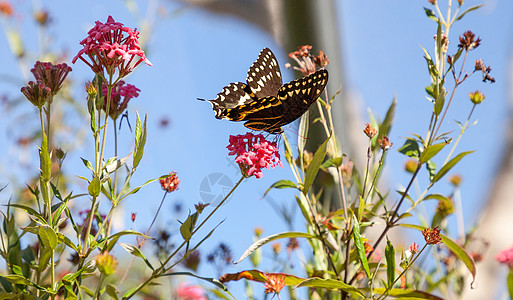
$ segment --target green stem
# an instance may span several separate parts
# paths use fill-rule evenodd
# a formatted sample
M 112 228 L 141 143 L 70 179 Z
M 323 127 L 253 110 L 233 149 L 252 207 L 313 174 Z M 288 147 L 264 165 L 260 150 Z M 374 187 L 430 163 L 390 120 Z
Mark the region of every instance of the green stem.
M 161 265 L 161 266 L 152 273 L 151 276 L 142 283 L 135 289 L 131 293 L 127 295 L 124 299 L 129 299 L 132 297 L 143 288 L 156 278 L 169 270 L 171 268 L 175 265 L 168 268 L 165 267 L 166 265 L 189 241 L 183 241 L 181 245 L 175 249 L 175 251 L 170 255 L 168 257 Z M 203 222 L 192 231 L 191 236 L 195 234 L 209 219 L 230 196 L 246 177 L 242 176 L 236 184 L 230 191 L 223 199 L 214 209 L 203 221 Z

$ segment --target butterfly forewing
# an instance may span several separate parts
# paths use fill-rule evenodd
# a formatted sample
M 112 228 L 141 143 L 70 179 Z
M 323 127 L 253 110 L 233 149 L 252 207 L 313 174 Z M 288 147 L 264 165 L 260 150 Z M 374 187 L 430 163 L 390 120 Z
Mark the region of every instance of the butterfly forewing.
M 321 69 L 306 77 L 295 80 L 282 86 L 278 93 L 278 98 L 283 105 L 283 116 L 281 121 L 281 125 L 287 124 L 295 120 L 304 114 L 319 97 L 327 84 L 328 78 L 328 71 Z
M 276 58 L 270 49 L 264 48 L 260 53 L 257 59 L 249 69 L 246 80 L 252 92 L 255 94 L 258 99 L 267 97 L 276 96 L 282 84 L 281 72 Z

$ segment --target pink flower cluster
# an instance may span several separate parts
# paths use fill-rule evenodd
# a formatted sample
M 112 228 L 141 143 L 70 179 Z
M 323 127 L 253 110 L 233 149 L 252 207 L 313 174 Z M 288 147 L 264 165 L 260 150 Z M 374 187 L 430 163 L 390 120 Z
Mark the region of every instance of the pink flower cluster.
M 204 290 L 200 286 L 189 285 L 185 283 L 180 283 L 176 291 L 177 293 L 178 300 L 205 300 L 209 299 L 205 296 Z
M 499 253 L 496 257 L 497 261 L 510 267 L 511 268 L 513 268 L 513 247 L 504 250 L 500 252 Z
M 249 176 L 255 175 L 258 180 L 263 176 L 261 169 L 264 167 L 268 169 L 273 168 L 278 165 L 283 167 L 280 157 L 276 142 L 270 142 L 266 140 L 262 134 L 255 135 L 251 133 L 247 133 L 243 135 L 230 136 L 229 141 L 230 144 L 227 147 L 229 151 L 229 155 L 237 155 L 234 162 L 238 163 L 244 175 Z
M 141 50 L 138 39 L 140 34 L 137 30 L 126 27 L 121 23 L 115 22 L 113 18 L 109 16 L 107 22 L 103 23 L 96 21 L 96 25 L 88 32 L 88 37 L 79 43 L 84 46 L 72 60 L 73 64 L 79 58 L 91 68 L 95 74 L 99 74 L 103 76 L 105 71 L 111 77 L 117 69 L 119 78 L 122 78 L 128 74 L 138 65 L 143 62 L 151 66 L 151 62 L 146 58 L 143 50 Z
M 51 89 L 53 95 L 55 95 L 61 88 L 64 81 L 68 74 L 72 69 L 67 64 L 63 63 L 55 65 L 49 62 L 43 62 L 37 61 L 34 66 L 31 70 L 36 80 L 42 81 L 47 87 Z
M 131 99 L 139 96 L 140 89 L 136 88 L 135 86 L 130 84 L 125 84 L 124 80 L 119 80 L 113 87 L 111 93 L 111 102 L 109 108 L 109 116 L 114 120 L 127 108 L 128 103 Z M 102 89 L 103 95 L 107 100 L 107 86 L 103 85 Z M 105 112 L 107 108 L 107 101 L 104 101 L 103 106 Z M 122 102 L 121 97 L 124 97 Z

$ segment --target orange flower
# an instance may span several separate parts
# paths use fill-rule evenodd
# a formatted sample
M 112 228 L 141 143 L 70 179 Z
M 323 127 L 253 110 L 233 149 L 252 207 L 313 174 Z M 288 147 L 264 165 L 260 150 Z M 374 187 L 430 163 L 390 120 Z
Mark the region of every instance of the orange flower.
M 164 179 L 161 179 L 160 182 L 162 189 L 169 193 L 170 192 L 176 191 L 179 187 L 180 180 L 179 180 L 176 172 L 170 172 L 170 176 Z
M 285 285 L 285 276 L 282 274 L 269 273 L 265 273 L 264 275 L 267 281 L 266 281 L 264 286 L 265 288 L 265 292 L 266 294 L 271 293 L 279 294 L 279 293 L 283 288 Z
M 377 130 L 374 128 L 368 123 L 366 123 L 366 128 L 365 126 L 364 133 L 370 138 L 368 139 L 372 139 L 377 133 Z

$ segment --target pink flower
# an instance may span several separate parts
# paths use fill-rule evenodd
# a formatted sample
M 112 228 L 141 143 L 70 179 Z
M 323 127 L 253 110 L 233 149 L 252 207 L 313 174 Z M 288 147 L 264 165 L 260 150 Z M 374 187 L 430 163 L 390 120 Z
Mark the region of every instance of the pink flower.
M 39 108 L 41 108 L 51 96 L 51 89 L 45 85 L 42 81 L 38 80 L 37 82 L 30 81 L 27 86 L 21 88 L 21 91 L 30 102 Z
M 499 253 L 496 257 L 497 261 L 510 267 L 511 268 L 513 268 L 513 247 L 504 250 L 500 252 Z
M 187 283 L 180 283 L 177 289 L 177 294 L 178 300 L 208 300 L 208 299 L 205 295 L 204 291 L 201 287 L 192 285 L 188 285 Z
M 113 86 L 111 94 L 111 102 L 109 108 L 109 115 L 112 119 L 116 119 L 126 108 L 129 101 L 133 98 L 138 97 L 140 90 L 133 85 L 129 84 L 125 84 L 124 80 L 120 80 Z M 103 85 L 102 89 L 103 95 L 107 100 L 107 87 Z M 103 110 L 106 111 L 107 107 L 107 101 L 104 101 L 103 106 Z M 121 97 L 124 97 L 122 102 Z
M 413 254 L 417 253 L 419 252 L 419 248 L 418 244 L 414 243 L 413 244 L 409 246 L 408 250 Z
M 105 24 L 97 20 L 95 26 L 88 32 L 88 36 L 79 43 L 84 46 L 72 60 L 74 64 L 79 57 L 85 63 L 97 74 L 104 76 L 104 72 L 111 76 L 117 71 L 120 79 L 128 74 L 138 65 L 143 62 L 151 66 L 151 62 L 146 58 L 143 50 L 141 50 L 138 39 L 140 34 L 137 30 L 126 27 L 121 23 L 115 21 L 110 15 Z
M 237 155 L 234 162 L 238 163 L 241 170 L 245 176 L 250 176 L 254 175 L 259 180 L 263 175 L 261 169 L 265 167 L 268 169 L 273 168 L 278 165 L 284 167 L 280 160 L 279 151 L 275 142 L 270 142 L 266 140 L 262 134 L 255 135 L 251 133 L 248 133 L 244 135 L 230 136 L 229 141 L 230 145 L 227 146 L 230 155 Z
M 69 72 L 73 70 L 65 63 L 54 65 L 49 62 L 43 62 L 37 61 L 33 68 L 31 70 L 36 80 L 42 81 L 47 87 L 51 89 L 53 96 L 60 90 L 65 79 Z

